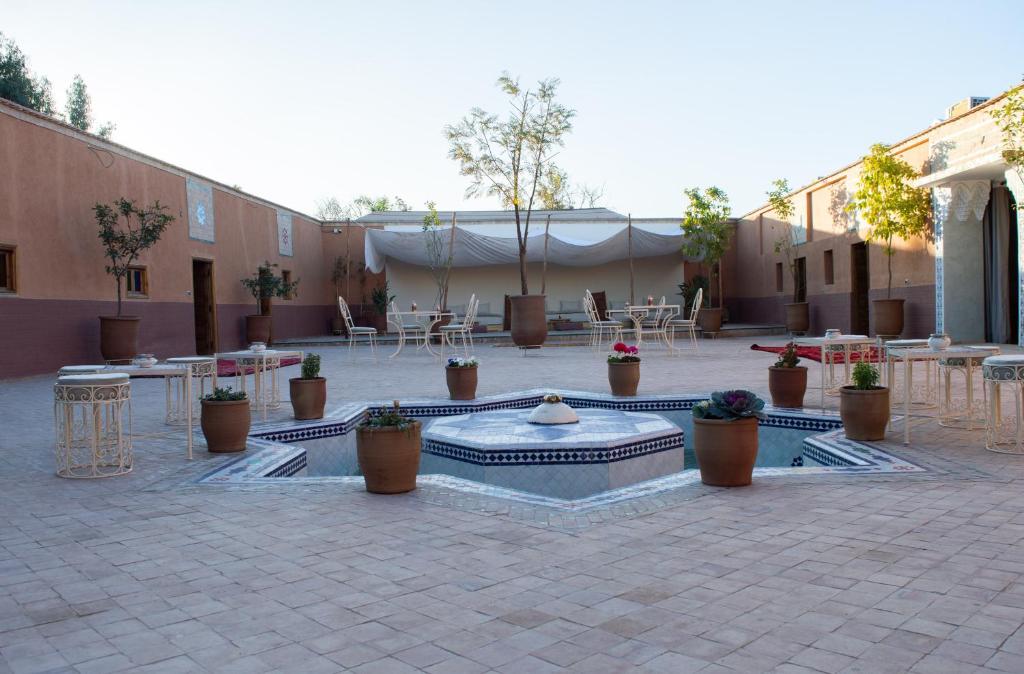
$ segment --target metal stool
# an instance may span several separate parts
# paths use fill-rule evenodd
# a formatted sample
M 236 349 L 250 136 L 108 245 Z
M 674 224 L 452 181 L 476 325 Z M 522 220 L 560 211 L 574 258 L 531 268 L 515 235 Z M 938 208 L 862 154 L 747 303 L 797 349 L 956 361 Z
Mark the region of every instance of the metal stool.
M 57 475 L 68 478 L 91 478 L 115 476 L 132 471 L 131 412 L 129 375 L 112 373 L 87 374 L 59 376 L 54 388 L 55 394 L 54 410 L 56 433 L 56 453 Z M 127 408 L 127 431 L 125 431 L 124 409 Z
M 200 416 L 199 400 L 207 394 L 206 387 L 208 380 L 212 389 L 217 385 L 217 364 L 215 358 L 204 356 L 189 356 L 185 357 L 171 357 L 166 360 L 167 364 L 184 367 L 193 380 L 192 393 L 193 419 Z M 186 388 L 184 377 L 167 377 L 166 382 L 166 416 L 165 423 L 171 425 L 182 425 L 187 423 L 185 393 Z
M 974 402 L 974 373 L 982 364 L 986 357 L 999 355 L 1000 349 L 995 346 L 966 346 L 961 348 L 979 352 L 977 356 L 965 357 L 961 356 L 951 357 L 939 357 L 938 362 L 939 371 L 943 379 L 944 392 L 940 402 L 939 424 L 946 427 L 974 429 L 975 424 L 984 424 L 988 398 L 986 386 L 982 385 L 983 403 L 979 409 Z M 964 376 L 966 391 L 966 402 L 962 411 L 954 411 L 951 395 L 951 380 L 953 372 L 961 372 Z
M 1015 454 L 1024 454 L 1024 427 L 1022 427 L 1022 388 L 1024 388 L 1024 356 L 1014 355 L 1001 355 L 986 357 L 982 363 L 982 373 L 984 382 L 988 389 L 988 411 L 986 421 L 985 448 L 991 451 Z M 1014 394 L 1014 425 L 1009 429 L 1003 422 L 1001 404 L 1001 388 L 1007 385 L 1011 386 Z

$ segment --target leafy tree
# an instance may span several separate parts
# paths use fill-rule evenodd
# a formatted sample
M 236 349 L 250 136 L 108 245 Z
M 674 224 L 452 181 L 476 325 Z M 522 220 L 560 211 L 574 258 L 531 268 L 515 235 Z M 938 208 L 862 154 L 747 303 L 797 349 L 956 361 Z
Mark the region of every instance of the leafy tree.
M 386 196 L 372 197 L 368 195 L 360 195 L 347 204 L 343 204 L 335 197 L 329 197 L 318 202 L 316 206 L 316 213 L 318 218 L 326 221 L 353 219 L 372 212 L 403 211 L 409 211 L 410 207 L 400 196 L 390 197 Z
M 723 291 L 720 269 L 720 262 L 728 247 L 733 228 L 727 223 L 731 210 L 727 194 L 718 187 L 712 186 L 707 188 L 688 188 L 683 191 L 689 200 L 681 225 L 685 240 L 681 251 L 688 256 L 700 257 L 702 266 L 706 266 L 717 277 L 719 309 L 722 307 Z
M 521 293 L 529 295 L 526 268 L 527 241 L 531 215 L 556 148 L 564 146 L 564 136 L 571 131 L 575 111 L 558 102 L 556 97 L 559 80 L 552 78 L 540 81 L 536 90 L 522 88 L 518 80 L 505 73 L 498 80 L 497 85 L 507 95 L 512 109 L 504 119 L 475 107 L 459 123 L 444 127 L 449 146 L 449 157 L 459 163 L 461 174 L 470 178 L 471 183 L 465 192 L 467 196 L 485 195 L 498 197 L 504 207 L 514 210 L 520 266 Z
M 1002 157 L 1016 172 L 1020 180 L 1024 184 L 1024 85 L 1019 85 L 1008 92 L 1004 105 L 990 109 L 989 115 L 994 119 L 1002 134 Z M 1016 204 L 1018 209 L 1024 210 L 1024 202 Z
M 445 245 L 442 234 L 442 224 L 437 212 L 435 202 L 427 202 L 428 212 L 423 219 L 423 231 L 425 235 L 429 266 L 438 289 L 436 306 L 443 312 L 447 309 L 447 299 L 449 283 L 454 254 L 454 247 L 456 231 L 454 214 L 447 247 Z
M 110 263 L 106 267 L 107 272 L 115 277 L 117 285 L 117 317 L 122 315 L 122 283 L 130 267 L 143 251 L 155 245 L 169 224 L 174 221 L 175 217 L 163 212 L 167 209 L 157 201 L 150 208 L 138 208 L 133 201 L 120 198 L 112 206 L 98 203 L 94 206 L 95 217 L 99 226 L 99 235 Z
M 538 189 L 538 198 L 544 210 L 566 210 L 578 208 L 595 208 L 604 195 L 604 187 L 594 187 L 584 183 L 574 186 L 569 179 L 568 173 L 554 164 L 550 164 L 546 169 L 541 183 Z
M 349 211 L 347 207 L 341 204 L 336 197 L 329 197 L 318 202 L 316 206 L 316 214 L 317 218 L 323 221 L 334 221 L 343 220 L 349 217 Z
M 75 74 L 73 80 L 67 91 L 67 99 L 65 109 L 65 114 L 69 123 L 83 131 L 88 131 L 92 123 L 91 112 L 91 99 L 81 75 Z
M 798 244 L 795 238 L 795 233 L 789 221 L 796 211 L 788 196 L 791 190 L 787 179 L 777 179 L 772 182 L 772 189 L 767 192 L 768 199 L 772 210 L 787 227 L 785 232 L 776 239 L 773 247 L 776 254 L 782 253 L 785 258 L 787 267 L 793 281 L 793 303 L 799 302 L 800 293 L 798 268 L 796 262 L 796 252 Z
M 867 241 L 883 241 L 888 273 L 887 297 L 891 299 L 893 242 L 897 237 L 907 241 L 915 237 L 927 235 L 931 210 L 928 191 L 911 185 L 911 181 L 920 175 L 907 162 L 890 153 L 890 146 L 880 143 L 872 146 L 868 155 L 863 158 L 859 182 L 846 207 L 847 212 L 859 214 L 869 227 L 865 237 Z
M 55 114 L 50 82 L 47 78 L 33 75 L 28 66 L 27 58 L 14 42 L 0 33 L 0 97 L 48 115 Z
M 265 261 L 252 276 L 241 280 L 242 284 L 254 298 L 257 302 L 258 309 L 261 315 L 269 314 L 269 308 L 265 313 L 264 309 L 270 305 L 263 301 L 269 301 L 272 297 L 286 298 L 292 295 L 296 290 L 300 280 L 286 281 L 281 275 L 277 275 L 274 271 L 279 265 Z

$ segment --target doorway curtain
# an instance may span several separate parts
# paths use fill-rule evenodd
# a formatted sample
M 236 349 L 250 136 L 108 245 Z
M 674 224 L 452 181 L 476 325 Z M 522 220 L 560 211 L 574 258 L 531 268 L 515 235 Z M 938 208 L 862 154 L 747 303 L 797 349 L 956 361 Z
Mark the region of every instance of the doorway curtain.
M 999 186 L 993 188 L 983 224 L 984 231 L 986 328 L 986 340 L 995 343 L 1015 343 L 1017 330 L 1017 299 L 1015 290 L 1018 283 L 1016 225 L 1011 208 L 1012 197 L 1005 187 Z

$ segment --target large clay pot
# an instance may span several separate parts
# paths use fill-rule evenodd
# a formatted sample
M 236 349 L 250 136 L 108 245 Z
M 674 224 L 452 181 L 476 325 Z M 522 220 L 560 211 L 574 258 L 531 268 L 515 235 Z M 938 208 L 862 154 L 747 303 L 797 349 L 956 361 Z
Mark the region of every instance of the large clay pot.
M 138 352 L 137 348 L 140 317 L 132 316 L 113 317 L 109 316 L 100 316 L 100 348 L 103 359 L 107 361 L 120 361 L 131 360 Z
M 715 333 L 720 331 L 722 323 L 722 309 L 718 308 L 702 308 L 699 312 L 698 320 L 703 333 Z
M 319 419 L 323 418 L 327 395 L 326 384 L 326 379 L 321 377 L 310 379 L 294 378 L 289 379 L 290 397 L 295 419 L 302 420 Z
M 451 400 L 473 400 L 476 396 L 476 391 L 478 380 L 478 367 L 454 367 L 446 366 L 446 381 Z
M 802 366 L 792 367 L 774 367 L 769 367 L 769 388 L 773 405 L 777 407 L 792 408 L 802 408 L 807 385 L 807 368 Z
M 271 337 L 271 327 L 272 317 L 269 315 L 246 315 L 246 345 L 256 342 L 261 342 L 269 345 Z
M 345 323 L 343 317 L 337 316 L 331 319 L 331 328 L 332 334 L 337 335 L 342 335 L 345 331 Z
M 358 461 L 368 491 L 372 493 L 388 494 L 403 493 L 415 489 L 421 450 L 421 423 L 416 421 L 406 428 L 392 427 L 373 428 L 363 426 L 357 427 L 357 451 Z
M 809 305 L 807 302 L 785 303 L 786 321 L 786 328 L 789 333 L 806 333 L 809 329 Z
M 693 418 L 694 448 L 703 483 L 714 486 L 732 487 L 749 485 L 752 481 L 752 473 L 758 453 L 758 419 L 750 417 L 730 421 Z
M 248 399 L 236 401 L 220 401 L 202 400 L 201 405 L 201 427 L 208 446 L 208 451 L 212 453 L 231 453 L 244 451 L 251 422 L 250 403 Z
M 875 335 L 894 337 L 898 337 L 902 334 L 904 325 L 904 299 L 881 299 L 872 301 L 872 305 L 874 317 L 874 328 Z
M 890 416 L 890 402 L 889 389 L 883 387 L 867 390 L 858 390 L 851 386 L 845 386 L 840 389 L 840 414 L 843 422 L 845 435 L 848 439 L 870 441 L 883 440 Z
M 612 394 L 616 396 L 635 396 L 637 393 L 638 385 L 640 378 L 640 362 L 628 362 L 624 363 L 608 363 L 608 378 Z
M 520 295 L 510 297 L 512 311 L 511 324 L 511 334 L 514 344 L 521 347 L 530 347 L 541 346 L 547 338 L 547 323 L 545 311 L 545 295 Z

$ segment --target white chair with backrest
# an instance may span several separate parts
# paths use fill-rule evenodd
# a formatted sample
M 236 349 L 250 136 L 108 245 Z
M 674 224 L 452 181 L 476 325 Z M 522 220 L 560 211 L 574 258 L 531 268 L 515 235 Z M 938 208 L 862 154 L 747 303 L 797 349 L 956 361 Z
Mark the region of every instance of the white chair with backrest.
M 584 307 L 591 325 L 591 348 L 597 348 L 603 341 L 606 332 L 610 337 L 610 341 L 617 341 L 621 335 L 622 326 L 621 321 L 601 319 L 598 312 L 597 306 L 592 294 L 588 288 L 584 296 Z
M 406 316 L 398 309 L 396 301 L 391 301 L 388 316 L 388 323 L 393 326 L 401 341 L 412 339 L 415 343 L 424 338 L 426 329 L 424 325 L 414 320 L 406 322 Z
M 445 342 L 455 350 L 455 336 L 461 337 L 464 354 L 467 358 L 473 346 L 472 339 L 472 329 L 476 319 L 476 315 L 479 302 L 474 293 L 469 300 L 462 322 L 458 322 L 456 317 L 454 322 L 440 328 L 442 336 L 441 355 L 442 361 Z
M 670 335 L 669 339 L 669 343 L 672 349 L 676 351 L 675 342 L 675 335 L 677 330 L 684 331 L 688 331 L 690 341 L 694 350 L 698 350 L 698 343 L 696 337 L 697 318 L 703 301 L 703 289 L 699 287 L 693 301 L 691 308 L 689 318 L 685 319 L 680 318 L 668 321 L 666 328 Z
M 348 344 L 350 351 L 357 337 L 365 338 L 368 342 L 371 348 L 372 353 L 376 358 L 376 350 L 377 332 L 376 328 L 370 327 L 356 326 L 352 318 L 351 313 L 347 304 L 343 297 L 338 296 L 339 309 L 341 313 L 349 335 Z

